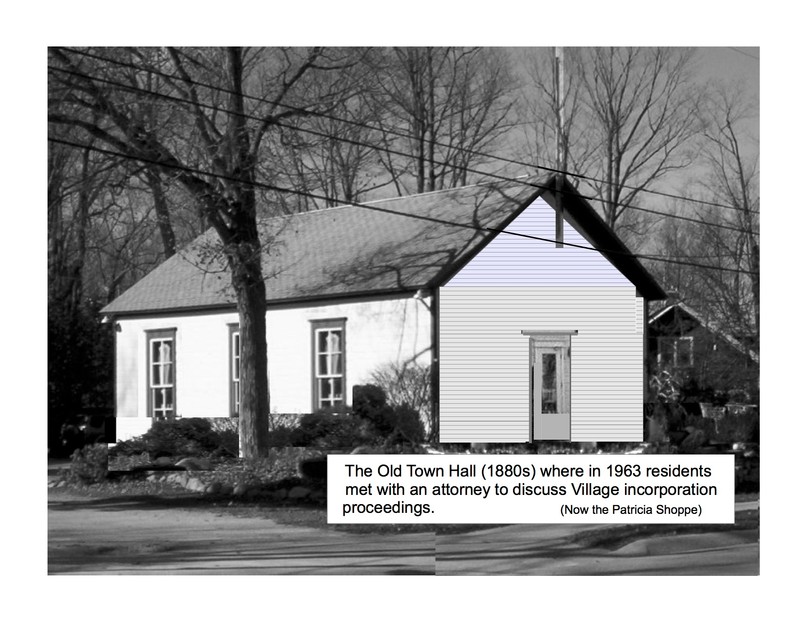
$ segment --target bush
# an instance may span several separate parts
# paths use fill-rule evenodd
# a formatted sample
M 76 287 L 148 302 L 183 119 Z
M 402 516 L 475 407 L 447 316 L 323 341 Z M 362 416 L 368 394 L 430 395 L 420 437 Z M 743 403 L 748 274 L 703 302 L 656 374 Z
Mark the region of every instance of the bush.
M 231 456 L 238 456 L 238 423 L 228 421 L 228 419 L 182 418 L 157 421 L 151 427 L 141 438 L 144 444 L 145 449 L 152 457 L 185 455 L 202 456 L 218 455 L 222 453 Z M 224 420 L 227 424 L 216 431 L 211 421 Z
M 395 430 L 401 438 L 413 443 L 418 444 L 426 440 L 426 432 L 418 412 L 407 405 L 401 405 L 395 409 L 394 422 Z
M 154 457 L 165 455 L 196 455 L 210 445 L 212 451 L 219 443 L 211 445 L 210 437 L 213 431 L 209 420 L 204 418 L 182 418 L 156 421 L 143 436 L 146 446 L 146 450 Z
M 424 441 L 426 432 L 417 410 L 406 404 L 401 404 L 396 407 L 388 404 L 386 395 L 381 387 L 370 384 L 354 389 L 353 414 L 369 422 L 378 438 L 382 439 L 385 445 L 405 441 L 414 444 Z
M 111 449 L 112 455 L 129 456 L 139 455 L 148 451 L 147 444 L 142 436 L 138 436 L 127 440 L 119 440 Z
M 354 388 L 354 404 L 352 408 L 345 406 L 321 409 L 311 414 L 291 415 L 271 415 L 270 442 L 270 446 L 278 448 L 287 447 L 305 447 L 323 450 L 338 450 L 351 449 L 358 446 L 395 446 L 402 443 L 417 444 L 425 440 L 425 430 L 417 411 L 406 405 L 395 407 L 388 404 L 386 394 L 378 385 L 366 385 Z
M 293 431 L 290 442 L 295 446 L 311 447 L 321 449 L 344 449 L 363 444 L 365 440 L 369 442 L 369 434 L 363 420 L 354 415 L 351 409 L 344 406 L 326 409 L 302 416 L 298 428 Z
M 101 481 L 106 477 L 108 469 L 108 448 L 106 444 L 93 444 L 74 451 L 71 457 L 71 463 L 69 471 L 69 476 L 71 480 L 87 483 L 96 483 Z
M 414 362 L 390 363 L 379 366 L 371 375 L 372 383 L 384 391 L 386 403 L 396 409 L 404 406 L 416 411 L 425 431 L 425 438 L 432 427 L 431 410 L 431 369 L 429 365 L 422 365 Z
M 237 457 L 239 453 L 239 418 L 211 418 L 211 428 L 213 432 L 217 436 L 219 445 L 213 453 L 228 456 Z
M 716 439 L 721 442 L 759 442 L 759 413 L 756 411 L 749 411 L 739 414 L 727 415 L 717 420 L 716 425 Z
M 278 414 L 274 413 L 270 414 L 269 431 L 269 441 L 270 447 L 277 447 L 279 448 L 292 446 L 296 438 L 297 430 L 300 425 L 302 415 L 296 414 Z

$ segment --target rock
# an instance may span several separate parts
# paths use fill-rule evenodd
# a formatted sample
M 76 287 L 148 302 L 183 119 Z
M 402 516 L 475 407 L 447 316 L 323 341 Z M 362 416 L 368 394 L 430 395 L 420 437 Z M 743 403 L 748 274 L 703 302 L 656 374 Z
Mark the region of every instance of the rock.
M 287 490 L 284 488 L 280 488 L 272 493 L 272 498 L 276 500 L 281 501 L 286 499 L 288 494 Z
M 232 491 L 232 495 L 236 497 L 243 497 L 251 487 L 244 483 L 240 483 L 235 485 Z
M 315 502 L 320 503 L 324 503 L 327 498 L 327 491 L 320 489 L 315 489 L 309 494 L 308 499 Z
M 205 489 L 205 493 L 212 494 L 217 494 L 222 492 L 220 492 L 222 485 L 222 483 L 218 481 L 214 481 L 207 485 Z
M 220 487 L 218 493 L 221 495 L 231 495 L 233 492 L 233 486 L 227 483 L 220 483 Z
M 177 462 L 176 466 L 184 468 L 186 470 L 190 470 L 194 471 L 203 470 L 207 471 L 212 469 L 211 463 L 205 459 L 193 457 L 186 457 Z
M 245 492 L 244 497 L 247 499 L 257 499 L 262 497 L 266 494 L 263 489 L 258 487 L 251 487 Z
M 691 453 L 697 451 L 702 447 L 707 444 L 708 440 L 706 433 L 703 430 L 690 427 L 691 432 L 679 443 L 679 452 L 686 453 Z
M 197 478 L 190 478 L 187 483 L 185 487 L 188 491 L 198 492 L 202 493 L 206 491 L 206 485 L 201 479 Z
M 177 472 L 175 473 L 171 473 L 166 476 L 164 480 L 170 483 L 175 484 L 181 487 L 186 488 L 189 478 L 188 474 L 185 472 Z
M 155 466 L 169 466 L 173 463 L 171 458 L 167 456 L 159 456 L 151 463 Z
M 301 500 L 307 498 L 311 494 L 311 490 L 309 488 L 302 486 L 294 486 L 288 493 L 288 498 L 292 500 Z

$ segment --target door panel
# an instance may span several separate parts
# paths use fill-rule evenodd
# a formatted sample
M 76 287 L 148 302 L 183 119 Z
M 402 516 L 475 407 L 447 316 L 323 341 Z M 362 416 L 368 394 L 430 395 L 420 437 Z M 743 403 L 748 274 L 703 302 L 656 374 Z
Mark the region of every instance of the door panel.
M 531 374 L 531 411 L 533 423 L 533 440 L 569 440 L 571 435 L 570 428 L 570 355 L 569 338 L 532 338 L 530 344 Z

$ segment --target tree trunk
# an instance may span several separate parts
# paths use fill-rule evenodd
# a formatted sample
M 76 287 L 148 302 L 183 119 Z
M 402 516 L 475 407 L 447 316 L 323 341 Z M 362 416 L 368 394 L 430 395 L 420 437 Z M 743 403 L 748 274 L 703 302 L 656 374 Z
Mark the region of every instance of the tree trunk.
M 176 253 L 176 243 L 175 234 L 170 219 L 169 208 L 159 172 L 157 169 L 147 168 L 145 172 L 146 181 L 151 190 L 157 223 L 159 230 L 163 246 L 163 252 L 166 259 L 172 256 Z
M 236 252 L 229 258 L 233 273 L 232 279 L 237 298 L 240 324 L 241 358 L 239 430 L 241 455 L 247 459 L 268 457 L 268 433 L 270 402 L 267 368 L 266 314 L 266 289 L 261 273 L 259 244 L 243 243 L 236 246 Z

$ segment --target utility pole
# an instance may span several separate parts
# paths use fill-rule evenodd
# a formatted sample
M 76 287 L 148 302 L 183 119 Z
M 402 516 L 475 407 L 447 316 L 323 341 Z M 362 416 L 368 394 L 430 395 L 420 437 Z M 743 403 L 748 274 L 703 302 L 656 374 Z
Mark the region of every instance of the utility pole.
M 557 110 L 556 129 L 557 152 L 556 165 L 557 170 L 556 177 L 556 194 L 555 198 L 556 206 L 555 232 L 556 248 L 563 248 L 563 209 L 562 198 L 564 183 L 564 172 L 566 168 L 566 145 L 564 141 L 564 92 L 563 69 L 563 47 L 554 47 L 554 73 L 555 93 Z

